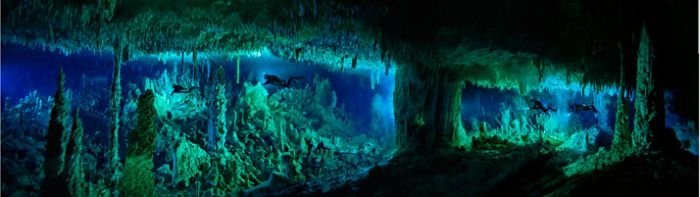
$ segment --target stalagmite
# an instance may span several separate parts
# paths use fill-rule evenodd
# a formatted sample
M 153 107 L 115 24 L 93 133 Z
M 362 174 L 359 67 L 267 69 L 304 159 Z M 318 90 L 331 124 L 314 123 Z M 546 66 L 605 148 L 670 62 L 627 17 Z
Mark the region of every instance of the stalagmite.
M 70 141 L 68 142 L 66 154 L 68 158 L 66 165 L 68 169 L 67 174 L 68 184 L 68 188 L 71 196 L 87 196 L 85 185 L 84 173 L 82 168 L 83 140 L 82 142 L 83 134 L 83 127 L 82 122 L 79 116 L 79 111 L 77 108 L 74 116 L 72 130 L 70 134 Z
M 113 184 L 117 184 L 121 176 L 121 161 L 119 151 L 119 134 L 120 122 L 119 115 L 120 111 L 121 95 L 122 89 L 120 84 L 123 47 L 118 43 L 114 50 L 114 65 L 112 85 L 111 89 L 110 112 L 111 117 L 110 124 L 109 138 L 110 146 L 109 164 L 112 175 L 111 180 Z
M 394 101 L 396 128 L 396 140 L 399 151 L 406 151 L 418 149 L 430 149 L 454 147 L 460 145 L 465 135 L 461 123 L 461 116 L 460 112 L 461 104 L 462 82 L 455 77 L 453 71 L 436 69 L 420 65 L 399 67 L 396 77 L 396 88 L 394 92 Z
M 156 111 L 154 106 L 155 98 L 152 90 L 148 90 L 139 97 L 137 109 L 137 121 L 135 129 L 129 133 L 129 143 L 127 152 L 123 179 L 119 182 L 120 196 L 155 196 L 155 180 L 153 170 L 154 166 L 153 159 L 153 155 L 155 150 L 156 128 L 155 120 L 156 118 Z
M 655 86 L 655 78 L 653 70 L 654 53 L 650 37 L 645 27 L 642 27 L 637 62 L 636 90 L 635 95 L 635 106 L 634 129 L 632 137 L 632 144 L 636 151 L 645 151 L 651 148 L 651 142 L 655 136 L 654 135 L 654 130 L 658 129 L 659 120 L 657 108 L 664 106 L 656 102 L 656 97 L 659 96 Z
M 217 141 L 215 149 L 222 154 L 226 149 L 225 148 L 226 136 L 227 132 L 226 121 L 227 123 L 226 116 L 226 110 L 227 100 L 225 92 L 225 72 L 223 67 L 219 67 L 217 74 L 219 77 L 219 81 L 217 82 L 216 89 L 217 93 L 215 102 L 216 112 L 216 139 Z
M 196 82 L 197 78 L 197 51 L 193 51 L 192 54 L 193 71 L 193 78 Z
M 615 120 L 615 128 L 612 149 L 622 156 L 626 155 L 628 150 L 632 149 L 631 142 L 631 130 L 629 129 L 628 118 L 627 113 L 628 115 L 629 107 L 624 92 L 626 89 L 624 70 L 624 57 L 622 47 L 623 46 L 619 45 L 620 49 L 620 80 L 619 85 L 620 83 L 619 91 L 617 97 L 617 108 Z
M 66 138 L 66 121 L 68 118 L 68 108 L 66 99 L 64 86 L 65 82 L 65 78 L 62 67 L 61 67 L 58 74 L 58 87 L 54 95 L 54 105 L 51 112 L 48 128 L 48 132 L 46 136 L 46 150 L 44 154 L 44 164 L 43 162 L 44 178 L 41 188 L 41 192 L 42 196 L 52 196 L 58 193 L 68 194 L 68 192 L 64 170 L 66 144 L 64 139 Z

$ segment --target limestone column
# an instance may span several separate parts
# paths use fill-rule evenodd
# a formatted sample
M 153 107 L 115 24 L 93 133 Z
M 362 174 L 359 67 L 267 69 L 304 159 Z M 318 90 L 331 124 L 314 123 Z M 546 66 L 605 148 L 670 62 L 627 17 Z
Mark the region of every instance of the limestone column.
M 120 111 L 121 95 L 122 88 L 120 83 L 121 73 L 121 66 L 124 54 L 123 53 L 124 49 L 119 43 L 114 48 L 114 62 L 113 77 L 111 89 L 110 108 L 110 116 L 111 114 L 109 137 L 110 147 L 109 164 L 112 175 L 111 180 L 113 184 L 117 183 L 121 176 L 121 161 L 119 151 L 120 147 L 119 140 L 119 134 L 120 122 L 119 115 Z
M 458 146 L 464 137 L 464 131 L 461 124 L 461 116 L 460 112 L 463 81 L 457 79 L 454 72 L 448 69 L 438 69 L 418 64 L 402 66 L 398 68 L 395 79 L 396 83 L 394 95 L 394 101 L 396 125 L 396 141 L 399 151 L 421 150 L 428 149 L 446 148 Z
M 655 134 L 662 131 L 663 127 L 662 109 L 663 105 L 660 92 L 660 87 L 656 87 L 657 83 L 658 73 L 654 73 L 654 63 L 655 57 L 652 42 L 646 27 L 642 26 L 637 62 L 636 90 L 635 93 L 635 107 L 634 128 L 632 136 L 632 145 L 636 151 L 641 152 L 648 151 L 652 146 L 652 141 L 655 141 Z

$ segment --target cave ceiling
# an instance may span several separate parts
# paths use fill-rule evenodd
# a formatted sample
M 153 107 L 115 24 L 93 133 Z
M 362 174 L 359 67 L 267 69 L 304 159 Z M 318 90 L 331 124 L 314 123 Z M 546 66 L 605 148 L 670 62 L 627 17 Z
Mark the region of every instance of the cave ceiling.
M 236 0 L 231 1 L 177 0 L 96 0 L 49 1 L 41 0 L 12 1 L 2 0 L 2 42 L 73 53 L 80 51 L 111 51 L 117 46 L 125 46 L 130 57 L 163 53 L 201 53 L 227 55 L 244 55 L 264 50 L 286 59 L 332 66 L 354 62 L 363 67 L 382 69 L 411 65 L 455 71 L 460 79 L 477 81 L 512 80 L 511 86 L 517 86 L 519 81 L 537 79 L 531 76 L 524 78 L 522 74 L 541 75 L 543 64 L 558 72 L 565 72 L 567 76 L 578 76 L 577 81 L 598 84 L 611 84 L 619 81 L 620 64 L 634 62 L 640 29 L 644 24 L 653 29 L 665 29 L 657 36 L 670 55 L 660 55 L 667 59 L 693 57 L 697 41 L 695 35 L 697 28 L 683 26 L 672 22 L 694 13 L 683 8 L 698 3 L 691 1 L 566 1 L 546 0 L 524 1 L 385 1 L 367 0 L 345 1 L 309 0 Z M 646 12 L 651 7 L 661 7 L 660 11 Z M 633 66 L 627 65 L 624 69 L 633 71 Z

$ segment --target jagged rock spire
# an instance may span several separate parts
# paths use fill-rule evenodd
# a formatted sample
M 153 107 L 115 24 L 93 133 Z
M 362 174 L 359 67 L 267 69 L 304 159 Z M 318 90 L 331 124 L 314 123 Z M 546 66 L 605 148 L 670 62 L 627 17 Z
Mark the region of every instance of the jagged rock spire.
M 45 177 L 42 183 L 41 192 L 43 196 L 54 196 L 62 194 L 67 195 L 68 193 L 64 176 L 65 174 L 64 170 L 65 162 L 66 145 L 65 141 L 66 137 L 66 122 L 68 118 L 68 110 L 64 87 L 65 81 L 65 77 L 62 66 L 60 67 L 57 79 L 58 87 L 54 95 L 54 105 L 51 112 L 46 139 L 46 150 L 44 153 L 45 160 L 43 166 Z

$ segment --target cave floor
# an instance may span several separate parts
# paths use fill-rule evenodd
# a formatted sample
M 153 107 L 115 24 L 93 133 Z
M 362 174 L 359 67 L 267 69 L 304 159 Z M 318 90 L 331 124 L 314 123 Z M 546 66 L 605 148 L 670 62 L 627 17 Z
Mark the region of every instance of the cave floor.
M 651 155 L 629 158 L 617 164 L 585 174 L 568 177 L 562 173 L 562 167 L 582 156 L 577 154 L 561 152 L 550 152 L 533 145 L 514 147 L 503 150 L 464 151 L 455 149 L 426 152 L 409 152 L 397 155 L 387 163 L 370 169 L 366 174 L 345 178 L 346 184 L 337 184 L 338 180 L 332 181 L 337 187 L 325 188 L 308 184 L 274 192 L 275 195 L 322 196 L 609 196 L 616 195 L 629 196 L 634 194 L 658 196 L 698 196 L 698 158 L 688 154 L 671 156 L 663 155 Z

